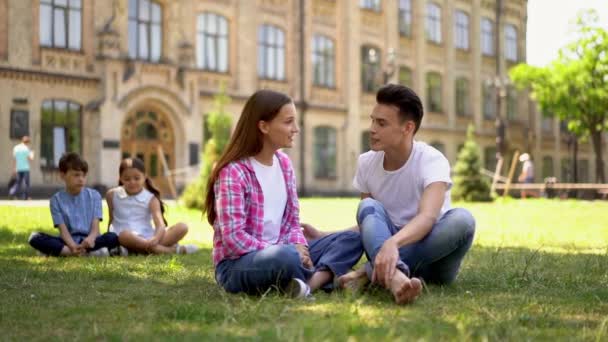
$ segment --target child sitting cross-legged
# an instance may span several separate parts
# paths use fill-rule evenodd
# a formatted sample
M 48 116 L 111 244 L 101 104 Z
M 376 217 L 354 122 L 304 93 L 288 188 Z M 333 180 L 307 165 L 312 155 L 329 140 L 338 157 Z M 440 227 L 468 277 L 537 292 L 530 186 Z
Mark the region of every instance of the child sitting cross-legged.
M 31 234 L 29 240 L 30 245 L 44 255 L 61 256 L 109 256 L 109 250 L 118 247 L 118 236 L 113 233 L 106 233 L 100 236 L 99 223 L 102 219 L 102 208 L 101 195 L 95 190 L 84 186 L 88 170 L 88 163 L 75 153 L 69 153 L 62 156 L 59 163 L 60 177 L 65 183 L 65 188 L 54 194 L 50 201 L 50 209 L 54 225 L 61 232 L 59 237 L 37 232 Z

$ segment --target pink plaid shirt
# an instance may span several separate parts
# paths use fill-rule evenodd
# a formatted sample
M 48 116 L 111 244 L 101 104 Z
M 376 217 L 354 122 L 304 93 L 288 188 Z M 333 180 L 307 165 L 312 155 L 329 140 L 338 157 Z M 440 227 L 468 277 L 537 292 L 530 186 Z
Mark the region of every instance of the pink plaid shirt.
M 245 254 L 264 249 L 272 244 L 262 240 L 264 228 L 264 198 L 262 189 L 256 177 L 255 172 L 248 158 L 244 158 L 226 165 L 220 172 L 219 176 L 214 185 L 216 211 L 217 217 L 214 223 L 214 237 L 213 260 L 216 267 L 223 259 L 236 259 Z M 289 157 L 281 151 L 276 152 L 284 177 L 287 190 L 287 200 L 277 244 L 308 244 L 299 225 L 299 204 L 297 194 L 295 175 Z

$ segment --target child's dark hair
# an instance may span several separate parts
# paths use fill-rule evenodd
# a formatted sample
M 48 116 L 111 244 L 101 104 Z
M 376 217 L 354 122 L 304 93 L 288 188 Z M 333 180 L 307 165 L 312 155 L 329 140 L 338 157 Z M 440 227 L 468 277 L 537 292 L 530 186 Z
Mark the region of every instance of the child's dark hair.
M 399 110 L 399 116 L 402 123 L 406 120 L 412 120 L 415 124 L 414 134 L 418 131 L 423 117 L 423 106 L 417 94 L 411 89 L 405 86 L 394 84 L 387 84 L 378 91 L 376 98 L 377 104 L 391 105 L 396 106 Z
M 81 156 L 74 152 L 70 152 L 63 155 L 60 159 L 59 164 L 59 168 L 60 172 L 66 174 L 68 170 L 81 171 L 85 174 L 89 173 L 88 172 L 88 165 L 86 161 L 80 157 Z
M 127 169 L 134 168 L 146 175 L 144 162 L 138 158 L 126 158 L 121 161 L 119 168 L 119 176 Z M 145 175 L 145 185 L 146 189 L 152 193 L 158 200 L 160 202 L 161 212 L 164 224 L 168 225 L 167 221 L 165 217 L 165 203 L 161 199 L 160 195 L 160 191 L 155 187 L 150 179 Z M 123 185 L 119 178 L 119 186 Z

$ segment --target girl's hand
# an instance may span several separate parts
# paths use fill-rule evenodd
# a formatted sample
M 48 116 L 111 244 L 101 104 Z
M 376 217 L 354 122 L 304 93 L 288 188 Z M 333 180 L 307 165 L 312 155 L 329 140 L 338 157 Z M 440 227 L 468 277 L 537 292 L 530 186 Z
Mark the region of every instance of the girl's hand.
M 297 244 L 295 245 L 296 249 L 300 255 L 300 259 L 303 265 L 307 268 L 312 268 L 313 264 L 310 258 L 309 249 L 308 251 L 308 246 L 301 244 Z
M 160 240 L 158 237 L 155 236 L 148 240 L 148 248 L 152 248 L 158 245 Z

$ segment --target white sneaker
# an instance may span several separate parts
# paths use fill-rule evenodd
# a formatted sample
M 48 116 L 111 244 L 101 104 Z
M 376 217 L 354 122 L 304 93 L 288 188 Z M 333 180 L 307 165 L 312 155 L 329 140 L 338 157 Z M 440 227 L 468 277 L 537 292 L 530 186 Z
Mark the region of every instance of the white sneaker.
M 314 298 L 311 294 L 310 286 L 300 279 L 294 277 L 287 286 L 285 290 L 286 295 L 292 298 L 299 299 L 314 300 Z
M 119 255 L 123 257 L 125 257 L 129 255 L 129 253 L 128 249 L 122 246 L 119 246 Z
M 109 251 L 107 247 L 103 247 L 101 248 L 87 253 L 87 256 L 98 257 L 107 257 L 110 255 Z
M 199 248 L 193 244 L 181 245 L 177 244 L 179 245 L 176 245 L 176 250 L 177 254 L 191 254 L 197 251 L 198 251 Z

